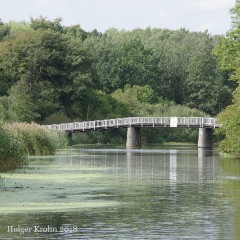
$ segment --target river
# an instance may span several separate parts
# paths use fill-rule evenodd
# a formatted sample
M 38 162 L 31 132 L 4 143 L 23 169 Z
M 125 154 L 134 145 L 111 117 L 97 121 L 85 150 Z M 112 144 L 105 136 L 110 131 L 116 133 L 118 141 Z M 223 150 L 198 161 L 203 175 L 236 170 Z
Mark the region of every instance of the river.
M 171 145 L 167 146 L 149 147 L 137 150 L 129 150 L 105 147 L 98 148 L 92 147 L 76 148 L 61 150 L 54 156 L 48 157 L 31 157 L 27 166 L 15 171 L 0 174 L 0 239 L 160 239 L 240 239 L 240 160 L 220 157 L 216 151 L 209 151 L 199 150 L 193 145 Z

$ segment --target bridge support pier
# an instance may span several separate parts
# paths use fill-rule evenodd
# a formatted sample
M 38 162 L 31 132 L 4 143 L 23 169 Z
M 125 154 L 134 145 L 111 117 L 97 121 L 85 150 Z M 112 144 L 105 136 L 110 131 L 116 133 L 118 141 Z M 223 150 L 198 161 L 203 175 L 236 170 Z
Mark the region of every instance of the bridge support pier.
M 199 128 L 198 141 L 198 148 L 212 149 L 211 148 L 213 147 L 213 143 L 212 139 L 213 129 L 211 128 Z
M 71 146 L 73 145 L 73 141 L 72 137 L 73 133 L 71 132 L 69 132 L 67 133 L 68 145 Z
M 126 147 L 130 149 L 133 148 L 140 148 L 142 146 L 141 141 L 141 128 L 139 127 L 129 127 L 127 131 L 127 138 Z

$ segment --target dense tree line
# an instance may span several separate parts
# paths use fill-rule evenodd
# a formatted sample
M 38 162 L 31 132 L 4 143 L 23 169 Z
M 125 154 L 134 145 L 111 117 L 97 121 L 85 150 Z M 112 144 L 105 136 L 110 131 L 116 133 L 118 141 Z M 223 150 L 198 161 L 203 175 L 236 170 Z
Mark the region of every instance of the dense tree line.
M 69 26 L 63 26 L 60 18 L 50 21 L 42 17 L 26 22 L 0 22 L 0 121 L 22 121 L 44 123 L 52 123 L 132 116 L 197 116 L 210 115 L 214 116 L 231 102 L 232 92 L 237 85 L 228 81 L 229 69 L 221 69 L 219 63 L 217 55 L 213 50 L 222 41 L 220 36 L 212 36 L 207 32 L 190 32 L 185 29 L 175 31 L 164 29 L 137 29 L 130 31 L 110 29 L 103 33 L 96 31 L 86 32 L 79 25 Z M 190 140 L 196 139 L 196 134 L 182 129 L 183 135 L 178 134 L 182 140 L 192 136 Z M 160 135 L 163 136 L 167 130 L 162 131 Z M 148 135 L 146 130 L 146 140 Z
M 93 80 L 97 88 L 106 92 L 110 93 L 118 89 L 123 89 L 126 84 L 143 86 L 148 85 L 155 90 L 156 94 L 164 99 L 189 106 L 213 115 L 217 113 L 229 103 L 231 96 L 231 86 L 226 80 L 226 75 L 219 68 L 216 57 L 212 53 L 212 52 L 218 37 L 213 37 L 206 32 L 190 32 L 184 29 L 176 31 L 149 28 L 144 30 L 138 29 L 131 31 L 119 31 L 115 29 L 110 29 L 102 35 L 92 36 L 86 39 L 84 43 L 90 51 L 93 67 Z

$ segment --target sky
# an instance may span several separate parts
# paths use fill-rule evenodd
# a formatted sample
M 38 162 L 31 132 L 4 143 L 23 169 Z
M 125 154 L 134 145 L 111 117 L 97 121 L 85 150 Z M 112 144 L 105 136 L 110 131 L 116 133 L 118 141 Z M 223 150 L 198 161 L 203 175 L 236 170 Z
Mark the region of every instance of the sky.
M 84 30 L 89 31 L 96 29 L 101 33 L 112 27 L 119 29 L 131 30 L 135 28 L 165 28 L 174 30 L 182 28 L 185 28 L 191 31 L 207 31 L 212 34 L 224 34 L 231 28 L 231 16 L 229 11 L 235 4 L 235 0 L 0 0 L 0 17 L 3 22 L 24 20 L 29 21 L 30 17 L 35 18 L 41 16 L 46 17 L 50 20 L 60 17 L 63 19 L 62 24 L 66 26 L 79 24 Z

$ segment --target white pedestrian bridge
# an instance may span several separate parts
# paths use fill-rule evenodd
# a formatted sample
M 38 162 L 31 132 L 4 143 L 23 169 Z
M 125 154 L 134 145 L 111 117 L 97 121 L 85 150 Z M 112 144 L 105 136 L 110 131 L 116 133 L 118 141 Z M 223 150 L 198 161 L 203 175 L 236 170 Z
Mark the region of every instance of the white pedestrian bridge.
M 126 144 L 128 148 L 137 148 L 141 147 L 141 127 L 149 127 L 153 128 L 162 127 L 168 127 L 175 128 L 180 127 L 195 128 L 199 128 L 198 147 L 201 148 L 212 148 L 212 131 L 213 129 L 221 127 L 221 125 L 217 123 L 217 119 L 208 117 L 128 117 L 126 118 L 120 118 L 100 120 L 78 122 L 46 125 L 44 127 L 51 129 L 59 130 L 67 132 L 70 139 L 72 137 L 72 133 L 77 132 L 81 132 L 101 130 L 107 129 L 122 128 L 128 128 L 127 137 L 127 142 Z
M 72 132 L 79 131 L 77 132 L 92 131 L 106 129 L 118 128 L 139 127 L 180 127 L 203 128 L 219 128 L 221 125 L 217 123 L 217 118 L 193 117 L 128 117 L 126 118 L 120 118 L 100 120 L 88 121 L 68 123 L 45 125 L 46 128 L 60 130 L 68 132 Z

